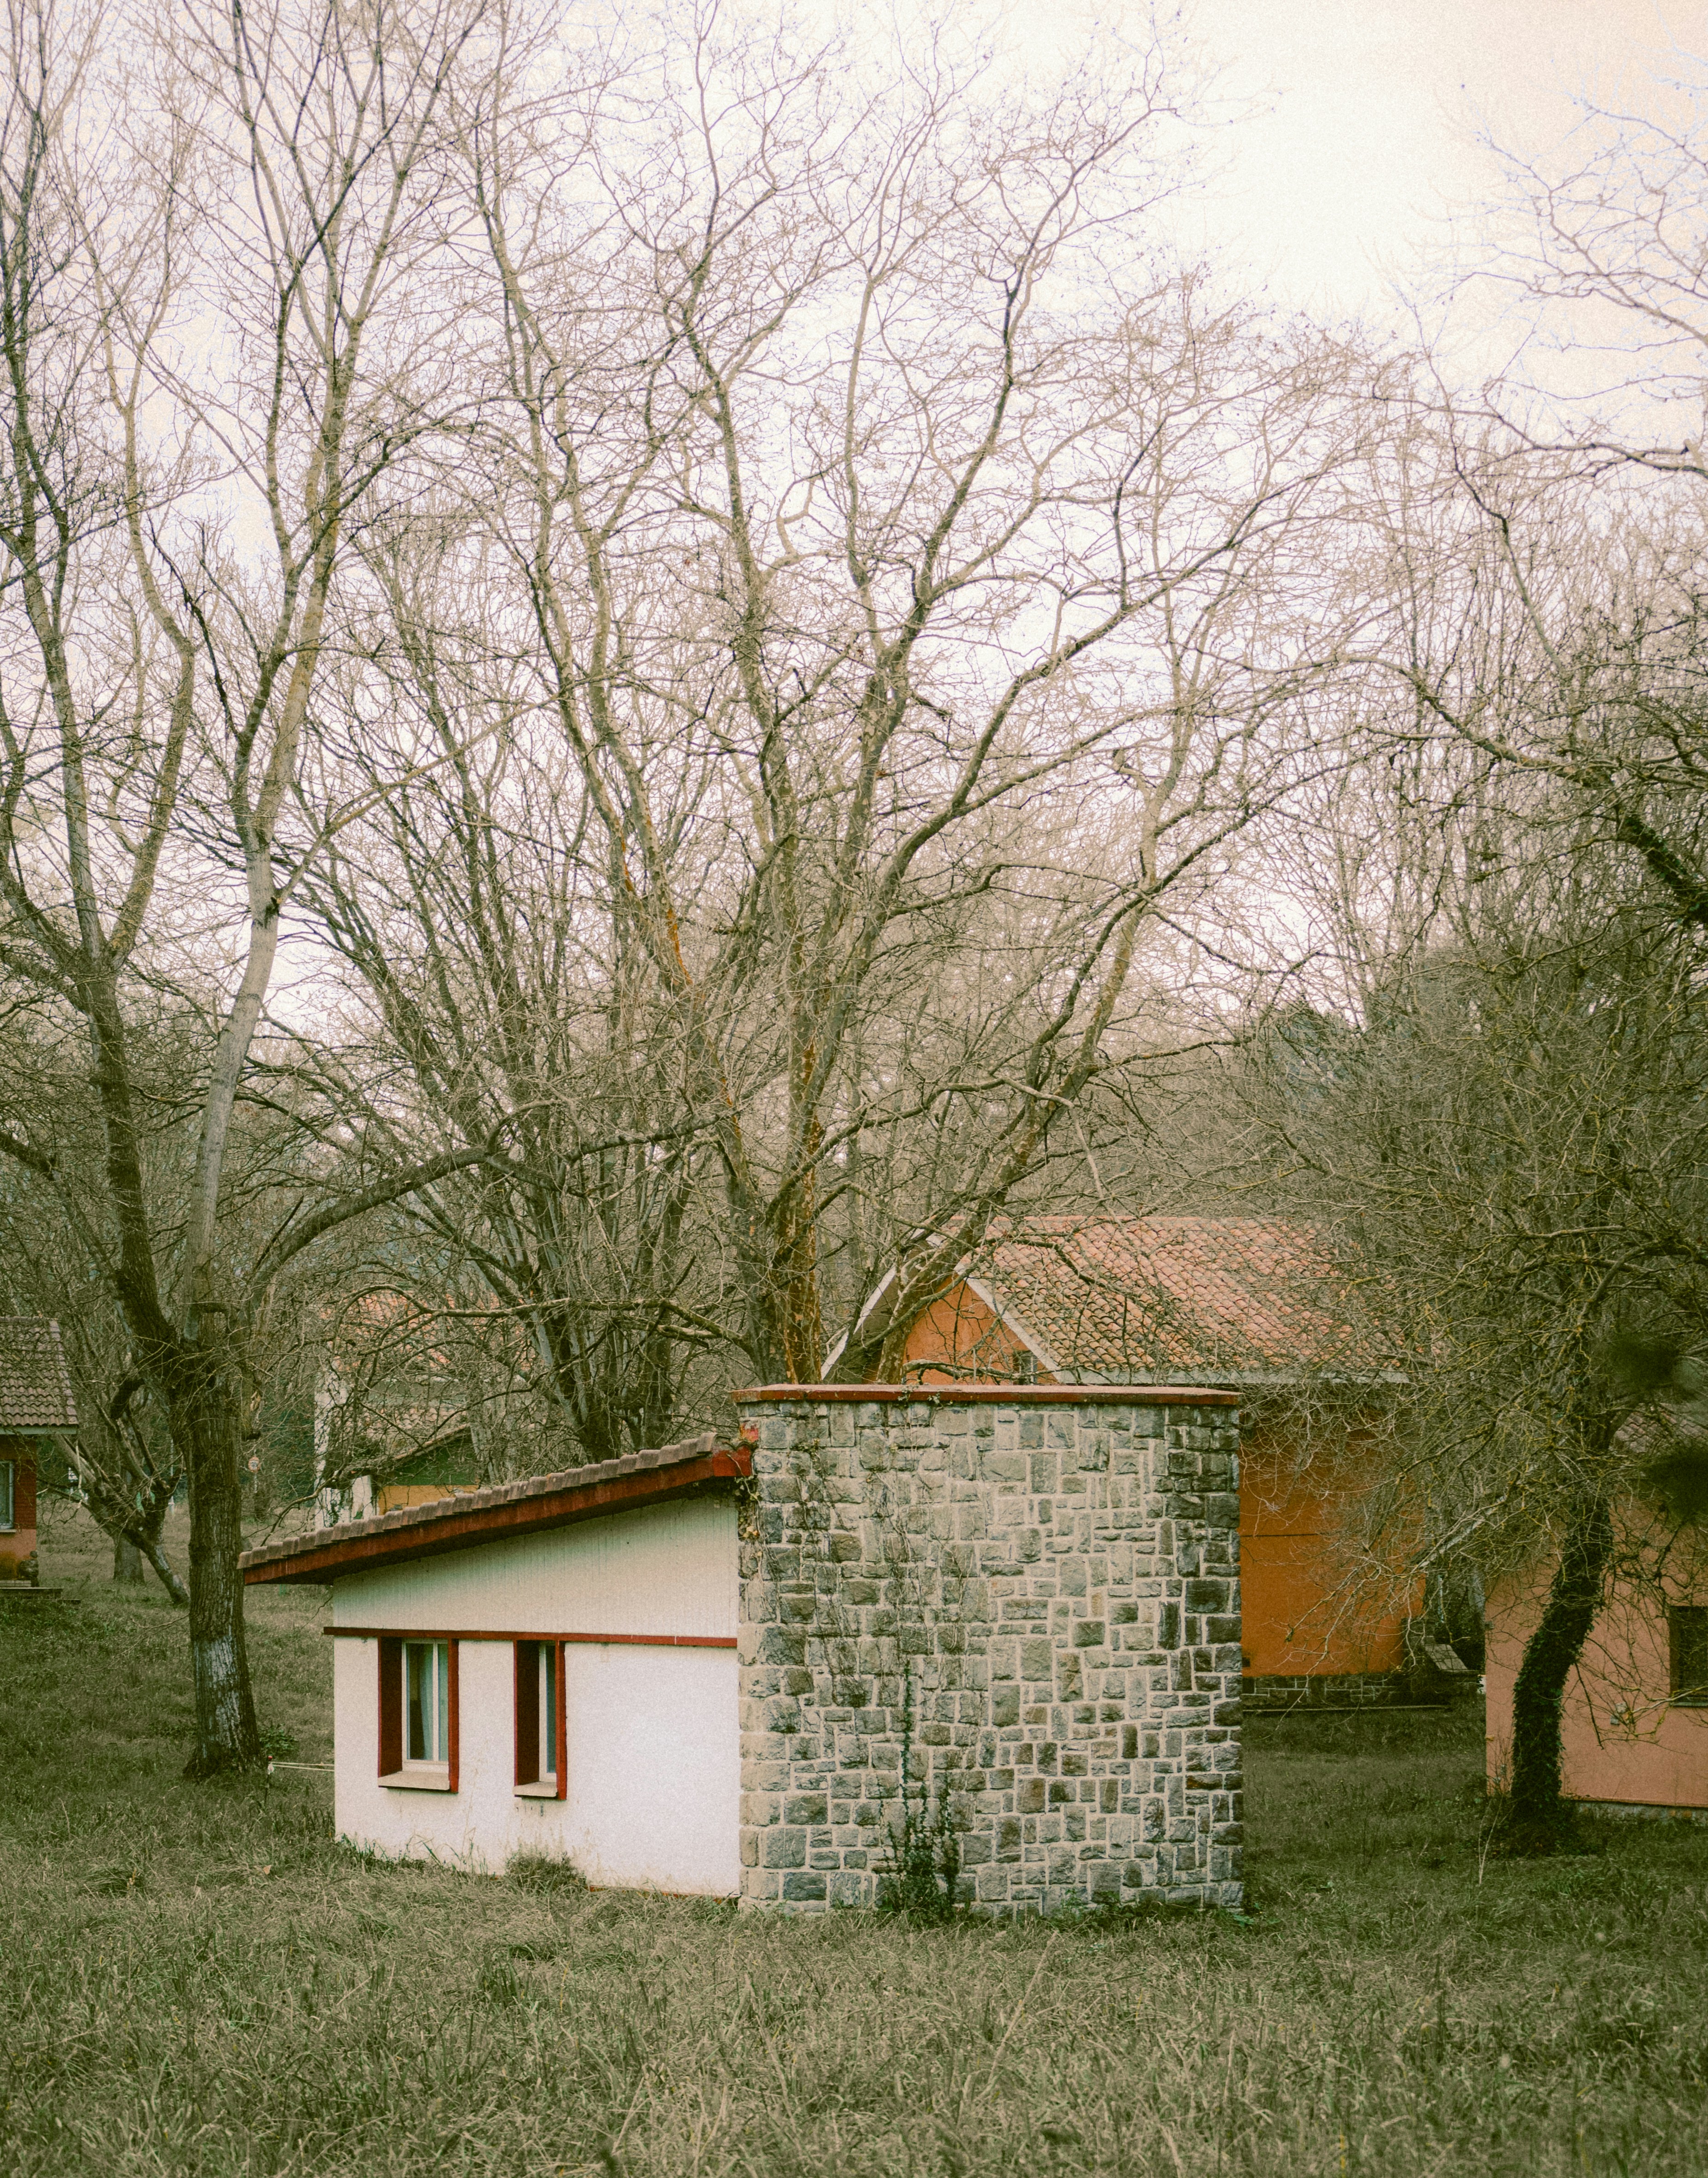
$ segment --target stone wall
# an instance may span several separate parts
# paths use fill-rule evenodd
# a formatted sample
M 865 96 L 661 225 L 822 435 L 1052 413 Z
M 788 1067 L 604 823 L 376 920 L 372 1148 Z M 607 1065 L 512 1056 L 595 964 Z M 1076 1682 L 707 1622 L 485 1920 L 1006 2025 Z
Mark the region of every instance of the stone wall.
M 1231 1395 L 1207 1391 L 961 1386 L 925 1392 L 872 1387 L 775 1387 L 737 1396 L 745 1436 L 757 1446 L 741 1534 L 743 1900 L 814 1910 L 873 1902 L 901 1792 L 904 1715 L 911 1679 L 914 1784 L 946 1800 L 961 1838 L 964 1896 L 995 1914 L 1143 1898 L 1235 1904 L 1240 1896 L 1237 1411 Z

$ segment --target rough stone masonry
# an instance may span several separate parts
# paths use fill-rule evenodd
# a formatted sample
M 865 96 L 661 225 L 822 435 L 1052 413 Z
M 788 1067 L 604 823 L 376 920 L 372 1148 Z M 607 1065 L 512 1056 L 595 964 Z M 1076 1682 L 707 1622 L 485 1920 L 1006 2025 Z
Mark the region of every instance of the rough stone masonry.
M 1237 1905 L 1242 1892 L 1236 1395 L 1202 1388 L 965 1386 L 775 1387 L 737 1395 L 745 1436 L 757 1447 L 742 1530 L 742 1901 L 808 1910 L 874 1902 L 900 1803 L 904 1720 L 911 1677 L 912 1789 L 945 1802 L 961 1841 L 962 1895 L 987 1913 L 1053 1912 L 1067 1904 L 1153 1899 Z

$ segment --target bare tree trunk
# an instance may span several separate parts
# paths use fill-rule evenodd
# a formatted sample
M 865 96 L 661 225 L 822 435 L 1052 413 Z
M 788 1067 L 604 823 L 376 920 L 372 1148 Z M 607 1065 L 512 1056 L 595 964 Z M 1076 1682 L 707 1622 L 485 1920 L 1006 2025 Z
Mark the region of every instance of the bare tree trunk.
M 188 1588 L 167 1558 L 156 1537 L 145 1537 L 140 1546 L 141 1552 L 153 1568 L 173 1605 L 178 1608 L 189 1609 L 190 1599 Z
M 243 1582 L 238 1562 L 242 1547 L 239 1447 L 242 1415 L 232 1384 L 211 1356 L 196 1363 L 173 1408 L 173 1433 L 189 1453 L 191 1511 L 189 1634 L 195 1700 L 195 1743 L 184 1774 L 194 1779 L 257 1764 L 262 1756 L 247 1662 Z
M 126 1538 L 115 1538 L 112 1577 L 115 1583 L 133 1586 L 142 1586 L 145 1578 L 141 1554 L 134 1542 Z
M 1565 1688 L 1601 1606 L 1603 1579 L 1613 1546 L 1612 1523 L 1605 1498 L 1590 1499 L 1568 1532 L 1541 1619 L 1527 1644 L 1514 1694 L 1510 1850 L 1521 1853 L 1545 1853 L 1554 1850 L 1570 1832 L 1573 1812 L 1562 1796 L 1561 1718 Z

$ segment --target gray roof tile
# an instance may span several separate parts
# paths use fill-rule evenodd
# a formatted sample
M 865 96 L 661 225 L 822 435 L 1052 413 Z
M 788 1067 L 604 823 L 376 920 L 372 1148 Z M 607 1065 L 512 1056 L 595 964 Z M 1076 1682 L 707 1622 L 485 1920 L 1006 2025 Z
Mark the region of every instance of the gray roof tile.
M 714 1434 L 709 1432 L 667 1447 L 474 1491 L 463 1491 L 425 1504 L 407 1507 L 368 1519 L 298 1533 L 244 1552 L 240 1562 L 244 1568 L 266 1564 L 355 1538 L 408 1529 L 430 1529 L 435 1524 L 502 1504 L 598 1485 L 633 1473 L 690 1463 L 707 1458 L 717 1448 Z
M 0 1435 L 41 1431 L 70 1432 L 79 1428 L 79 1418 L 58 1326 L 48 1318 L 0 1316 Z

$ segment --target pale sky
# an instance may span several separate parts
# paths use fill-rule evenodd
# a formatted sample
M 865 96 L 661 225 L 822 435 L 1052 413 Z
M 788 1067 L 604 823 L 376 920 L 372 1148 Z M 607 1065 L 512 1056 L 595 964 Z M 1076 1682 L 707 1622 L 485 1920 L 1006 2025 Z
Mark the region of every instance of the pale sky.
M 1243 260 L 1278 300 L 1330 315 L 1387 309 L 1392 280 L 1409 280 L 1447 251 L 1446 213 L 1487 196 L 1497 169 L 1475 140 L 1480 126 L 1516 150 L 1543 153 L 1573 126 L 1572 96 L 1585 90 L 1648 112 L 1666 97 L 1655 81 L 1680 54 L 1708 50 L 1708 0 L 1200 0 L 1183 11 L 1202 53 L 1220 72 L 1220 104 L 1248 117 L 1213 134 L 1210 155 L 1226 167 L 1202 210 L 1203 247 L 1232 274 Z M 1148 10 L 1125 0 L 1012 0 L 996 42 L 1040 51 L 1080 38 L 1092 25 L 1141 36 Z
M 1331 309 L 1378 306 L 1392 276 L 1406 276 L 1446 248 L 1445 215 L 1487 196 L 1497 170 L 1475 139 L 1481 128 L 1514 149 L 1543 154 L 1572 128 L 1574 94 L 1586 92 L 1649 112 L 1666 98 L 1654 78 L 1671 74 L 1675 55 L 1708 46 L 1708 0 L 1202 0 L 1196 17 L 1202 44 L 1225 66 L 1224 91 L 1269 105 L 1269 112 L 1239 128 L 1232 172 L 1211 216 L 1246 240 L 1254 264 L 1272 271 L 1288 299 Z

